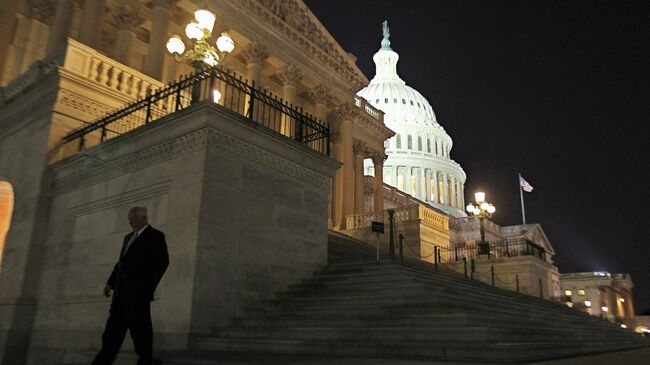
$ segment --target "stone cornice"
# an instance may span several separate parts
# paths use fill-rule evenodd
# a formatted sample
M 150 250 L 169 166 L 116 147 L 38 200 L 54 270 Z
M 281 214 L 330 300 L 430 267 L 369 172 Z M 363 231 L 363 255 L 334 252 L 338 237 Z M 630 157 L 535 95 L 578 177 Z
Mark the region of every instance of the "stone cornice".
M 111 14 L 111 18 L 115 24 L 118 29 L 123 30 L 127 30 L 131 31 L 140 26 L 145 20 L 138 9 L 132 6 L 128 5 L 121 5 L 113 10 Z
M 239 3 L 246 8 L 252 14 L 260 18 L 290 39 L 298 43 L 310 55 L 336 72 L 347 81 L 352 83 L 352 89 L 361 89 L 367 81 L 364 76 L 360 76 L 360 71 L 355 69 L 339 45 L 329 39 L 312 19 L 306 6 L 294 0 L 243 0 Z
M 319 104 L 326 105 L 331 104 L 332 100 L 332 94 L 331 89 L 324 85 L 320 84 L 310 91 L 309 96 L 314 100 L 315 104 Z
M 72 191 L 82 186 L 107 180 L 121 175 L 139 170 L 156 163 L 172 159 L 179 156 L 209 148 L 256 165 L 262 168 L 269 168 L 288 177 L 307 183 L 324 191 L 329 189 L 329 178 L 248 143 L 209 127 L 201 129 L 182 135 L 152 146 L 109 160 L 101 159 L 102 151 L 101 147 L 79 154 L 55 164 L 50 167 L 54 173 L 54 188 L 57 193 Z M 110 141 L 109 144 L 120 143 L 129 143 L 126 141 Z M 115 145 L 107 147 L 113 152 Z
M 246 48 L 240 55 L 245 59 L 247 63 L 253 63 L 260 64 L 269 57 L 268 49 L 256 41 L 249 44 Z
M 358 116 L 357 121 L 362 127 L 370 132 L 375 135 L 381 137 L 382 141 L 393 137 L 396 133 L 392 130 L 371 116 L 357 108 L 359 111 L 356 116 Z

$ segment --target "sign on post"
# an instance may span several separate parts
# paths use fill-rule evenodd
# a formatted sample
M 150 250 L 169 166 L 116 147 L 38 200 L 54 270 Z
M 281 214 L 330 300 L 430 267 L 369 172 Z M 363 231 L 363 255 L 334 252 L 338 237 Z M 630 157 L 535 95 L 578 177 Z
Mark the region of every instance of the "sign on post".
M 372 232 L 376 232 L 379 233 L 384 234 L 384 222 L 372 221 Z

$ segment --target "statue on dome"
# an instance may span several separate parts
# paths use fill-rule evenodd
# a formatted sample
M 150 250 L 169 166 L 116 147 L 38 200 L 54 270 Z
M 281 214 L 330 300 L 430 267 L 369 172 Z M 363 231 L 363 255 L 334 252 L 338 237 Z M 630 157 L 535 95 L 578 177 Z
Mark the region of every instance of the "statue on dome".
M 391 49 L 390 46 L 390 40 L 389 42 L 390 32 L 387 20 L 385 20 L 382 24 L 382 28 L 383 38 L 381 42 L 382 48 L 383 49 Z

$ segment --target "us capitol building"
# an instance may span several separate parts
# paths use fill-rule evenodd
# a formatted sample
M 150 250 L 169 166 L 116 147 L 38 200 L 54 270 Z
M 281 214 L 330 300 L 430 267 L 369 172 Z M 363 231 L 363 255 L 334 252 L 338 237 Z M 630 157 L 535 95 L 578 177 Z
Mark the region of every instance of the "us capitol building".
M 406 84 L 397 73 L 398 54 L 390 48 L 388 24 L 384 23 L 384 38 L 381 43 L 381 48 L 373 57 L 376 67 L 376 74 L 367 86 L 360 90 L 357 94 L 367 100 L 371 105 L 384 112 L 384 123 L 397 134 L 385 142 L 387 159 L 383 166 L 384 182 L 425 202 L 455 217 L 467 216 L 464 212 L 464 185 L 467 177 L 460 165 L 451 159 L 450 153 L 453 145 L 452 139 L 438 122 L 433 109 L 428 101 L 416 90 Z M 365 168 L 367 175 L 374 175 L 374 165 L 368 159 Z
M 302 1 L 294 0 L 58 0 L 19 0 L 2 2 L 0 10 L 0 347 L 0 364 L 85 364 L 98 348 L 110 301 L 100 292 L 116 261 L 124 235 L 128 233 L 127 212 L 131 206 L 147 206 L 151 225 L 166 233 L 171 262 L 151 304 L 156 347 L 185 351 L 196 337 L 207 335 L 251 307 L 272 297 L 329 265 L 333 243 L 356 238 L 387 250 L 389 217 L 407 246 L 404 255 L 467 273 L 467 260 L 476 260 L 477 280 L 487 281 L 489 276 L 477 276 L 494 265 L 496 275 L 509 284 L 502 287 L 548 298 L 559 297 L 559 274 L 553 262 L 554 249 L 538 223 L 505 227 L 464 214 L 466 174 L 450 156 L 453 144 L 426 99 L 397 76 L 398 54 L 390 48 L 388 25 L 384 24 L 380 50 L 374 56 L 376 75 L 370 81 L 355 64 L 356 58 L 344 50 Z M 483 234 L 492 247 L 490 257 L 477 257 L 476 244 Z M 373 221 L 383 221 L 388 232 L 379 238 L 369 231 Z

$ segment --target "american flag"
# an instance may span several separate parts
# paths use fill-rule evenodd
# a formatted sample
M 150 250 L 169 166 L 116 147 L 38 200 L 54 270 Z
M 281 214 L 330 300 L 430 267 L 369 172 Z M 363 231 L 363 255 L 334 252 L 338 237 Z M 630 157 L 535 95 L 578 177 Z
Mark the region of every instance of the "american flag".
M 531 192 L 533 191 L 533 187 L 522 177 L 521 176 L 519 177 L 520 181 L 520 185 L 523 189 L 523 190 L 527 192 Z

